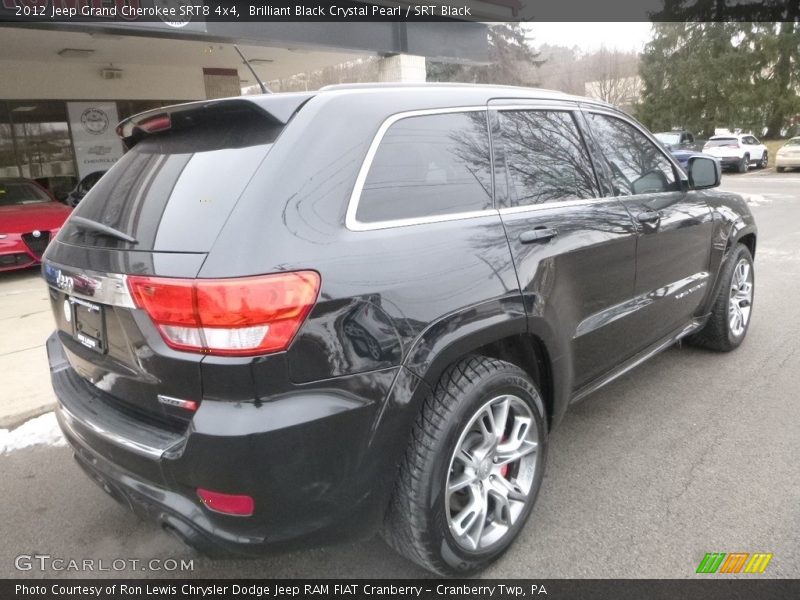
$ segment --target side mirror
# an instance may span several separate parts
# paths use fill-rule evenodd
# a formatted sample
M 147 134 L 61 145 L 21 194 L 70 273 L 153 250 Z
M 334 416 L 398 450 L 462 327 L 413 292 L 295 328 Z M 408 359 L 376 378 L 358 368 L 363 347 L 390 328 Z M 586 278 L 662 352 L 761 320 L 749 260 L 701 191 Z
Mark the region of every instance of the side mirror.
M 719 162 L 713 158 L 701 156 L 689 157 L 687 170 L 689 180 L 689 184 L 692 189 L 705 189 L 719 186 L 721 181 L 721 168 Z

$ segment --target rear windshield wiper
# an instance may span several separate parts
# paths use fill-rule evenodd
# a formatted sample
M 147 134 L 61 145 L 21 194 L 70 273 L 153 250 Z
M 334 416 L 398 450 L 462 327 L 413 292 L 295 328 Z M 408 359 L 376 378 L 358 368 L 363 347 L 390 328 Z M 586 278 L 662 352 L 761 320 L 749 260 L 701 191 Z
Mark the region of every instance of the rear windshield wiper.
M 123 232 L 101 223 L 79 216 L 73 215 L 69 220 L 69 224 L 71 224 L 81 228 L 90 230 L 100 234 L 116 238 L 132 244 L 137 244 L 138 240 Z

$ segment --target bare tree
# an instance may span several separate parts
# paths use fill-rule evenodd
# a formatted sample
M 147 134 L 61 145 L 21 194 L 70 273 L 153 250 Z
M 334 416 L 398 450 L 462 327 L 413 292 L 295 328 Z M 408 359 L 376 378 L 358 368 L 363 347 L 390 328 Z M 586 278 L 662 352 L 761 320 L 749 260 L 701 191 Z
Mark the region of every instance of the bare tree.
M 603 47 L 584 58 L 585 70 L 587 77 L 585 88 L 585 94 L 618 106 L 633 106 L 638 101 L 641 90 L 641 81 L 637 73 L 639 60 L 637 54 L 633 52 L 623 52 Z

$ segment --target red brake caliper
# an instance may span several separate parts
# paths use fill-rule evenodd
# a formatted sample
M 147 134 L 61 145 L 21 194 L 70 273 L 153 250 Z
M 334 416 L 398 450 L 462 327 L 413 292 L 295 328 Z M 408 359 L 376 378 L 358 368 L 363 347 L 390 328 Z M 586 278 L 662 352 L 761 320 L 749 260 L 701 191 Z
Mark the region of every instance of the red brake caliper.
M 509 468 L 509 464 L 507 463 L 503 465 L 502 465 L 500 469 L 500 473 L 502 477 L 506 478 Z M 509 437 L 505 436 L 501 439 L 501 444 L 506 442 L 508 438 Z

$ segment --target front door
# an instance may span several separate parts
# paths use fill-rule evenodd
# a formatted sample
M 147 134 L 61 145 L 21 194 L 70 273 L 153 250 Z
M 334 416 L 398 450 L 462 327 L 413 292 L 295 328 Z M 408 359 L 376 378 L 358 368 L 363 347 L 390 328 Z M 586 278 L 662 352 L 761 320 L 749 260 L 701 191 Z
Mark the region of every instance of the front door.
M 711 283 L 708 273 L 711 247 L 712 215 L 700 192 L 690 191 L 677 168 L 657 144 L 632 121 L 615 114 L 586 109 L 586 118 L 595 141 L 599 156 L 614 192 L 629 211 L 638 229 L 637 241 L 635 294 L 640 308 L 633 320 L 637 327 L 631 342 L 643 347 L 689 323 L 695 314 Z

